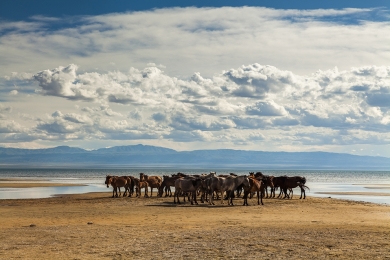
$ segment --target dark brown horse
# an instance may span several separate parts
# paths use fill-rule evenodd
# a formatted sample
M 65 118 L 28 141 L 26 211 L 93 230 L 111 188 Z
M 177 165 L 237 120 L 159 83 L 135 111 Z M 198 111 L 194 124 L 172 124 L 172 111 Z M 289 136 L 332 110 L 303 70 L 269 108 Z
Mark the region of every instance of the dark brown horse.
M 300 187 L 301 191 L 301 194 L 300 199 L 302 199 L 302 195 L 304 200 L 306 197 L 305 193 L 305 189 L 309 189 L 306 185 L 305 187 L 306 179 L 305 177 L 298 176 L 294 176 L 292 177 L 287 177 L 283 179 L 285 180 L 281 183 L 280 187 L 283 191 L 285 195 L 284 198 L 290 198 L 289 194 L 287 192 L 288 188 L 291 192 L 291 200 L 293 195 L 292 189 L 298 187 Z
M 271 189 L 270 198 L 275 198 L 275 192 L 277 188 L 281 187 L 281 186 L 284 182 L 287 177 L 288 176 L 276 176 L 272 178 L 272 184 Z M 279 192 L 278 198 L 280 197 L 282 192 L 283 192 L 281 188 L 280 194 Z
M 266 198 L 267 198 L 271 197 L 271 193 L 274 187 L 273 181 L 274 177 L 275 176 L 272 176 L 264 175 L 263 179 L 262 179 L 265 186 L 264 188 L 265 190 L 265 194 Z M 268 194 L 268 187 L 270 187 L 270 194 Z
M 175 186 L 175 182 L 178 178 L 182 178 L 181 177 L 180 175 L 171 176 L 165 175 L 164 174 L 163 179 L 161 186 L 159 188 L 158 194 L 161 198 L 164 192 L 164 188 L 165 190 L 165 197 L 170 197 L 172 196 L 171 187 L 173 187 Z

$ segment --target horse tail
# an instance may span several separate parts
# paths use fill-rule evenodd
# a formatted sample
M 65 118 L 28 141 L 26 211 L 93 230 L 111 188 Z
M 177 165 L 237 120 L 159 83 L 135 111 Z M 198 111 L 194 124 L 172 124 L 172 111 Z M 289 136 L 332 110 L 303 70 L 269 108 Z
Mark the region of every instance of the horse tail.
M 301 187 L 304 189 L 306 189 L 310 191 L 310 188 L 307 186 L 303 184 L 301 184 Z

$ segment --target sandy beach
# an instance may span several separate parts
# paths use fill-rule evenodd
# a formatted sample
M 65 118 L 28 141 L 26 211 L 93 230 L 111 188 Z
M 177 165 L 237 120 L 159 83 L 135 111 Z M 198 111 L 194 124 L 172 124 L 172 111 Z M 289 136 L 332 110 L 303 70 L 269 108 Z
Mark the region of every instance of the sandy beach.
M 188 202 L 181 205 L 175 205 L 172 198 L 111 198 L 111 192 L 70 195 L 60 195 L 55 198 L 0 200 L 0 219 L 2 224 L 0 228 L 0 259 L 197 259 L 339 259 L 390 259 L 390 206 L 369 203 L 323 198 L 309 197 L 305 200 L 299 200 L 297 195 L 293 200 L 265 199 L 263 207 L 256 205 L 256 199 L 249 200 L 250 206 L 244 207 L 240 198 L 234 200 L 235 206 L 220 205 L 219 200 L 214 207 L 203 203 L 193 207 Z

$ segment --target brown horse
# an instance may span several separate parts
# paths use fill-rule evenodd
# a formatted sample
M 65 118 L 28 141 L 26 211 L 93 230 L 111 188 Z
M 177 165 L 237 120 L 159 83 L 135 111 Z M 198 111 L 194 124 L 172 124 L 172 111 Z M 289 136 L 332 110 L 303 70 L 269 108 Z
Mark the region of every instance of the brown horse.
M 264 188 L 265 186 L 263 182 L 254 178 L 249 178 L 249 187 L 245 187 L 244 190 L 244 198 L 243 196 L 244 202 L 243 206 L 248 206 L 248 204 L 247 199 L 249 194 L 255 192 L 257 193 L 258 204 L 259 206 L 261 201 L 261 205 L 264 205 L 262 199 L 264 195 Z
M 107 189 L 108 188 L 110 184 L 113 188 L 113 193 L 112 197 L 119 197 L 121 196 L 121 193 L 120 188 L 123 187 L 125 188 L 125 193 L 124 191 L 123 196 L 124 198 L 127 194 L 128 189 L 129 191 L 129 196 L 130 194 L 130 190 L 129 188 L 131 183 L 131 179 L 129 177 L 125 176 L 120 177 L 107 175 L 106 178 L 105 184 L 107 185 Z M 119 188 L 119 196 L 117 191 Z M 114 195 L 115 192 L 115 196 Z
M 153 192 L 153 188 L 157 188 L 157 192 L 158 192 L 161 185 L 163 181 L 161 177 L 159 176 L 149 176 L 143 173 L 140 173 L 140 181 L 146 181 L 151 189 L 151 193 L 150 197 L 152 197 Z
M 144 197 L 149 197 L 148 194 L 148 183 L 145 181 L 139 181 L 141 180 L 135 177 L 133 178 L 134 184 L 134 185 L 136 188 L 136 197 L 141 197 L 141 189 L 144 188 L 145 190 Z

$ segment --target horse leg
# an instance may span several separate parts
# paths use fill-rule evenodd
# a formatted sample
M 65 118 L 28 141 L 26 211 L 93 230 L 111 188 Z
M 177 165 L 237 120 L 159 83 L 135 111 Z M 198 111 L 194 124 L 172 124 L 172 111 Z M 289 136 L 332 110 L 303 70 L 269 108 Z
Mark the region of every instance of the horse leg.
M 264 205 L 263 202 L 262 198 L 261 201 L 261 205 Z M 262 193 L 264 194 L 264 189 L 262 189 L 261 192 Z
M 278 198 L 281 198 L 282 197 L 282 193 L 285 191 L 281 188 L 283 187 L 280 187 L 280 192 L 278 196 Z
M 243 206 L 248 206 L 247 200 L 247 196 L 248 194 L 245 190 L 244 193 L 243 199 L 244 201 Z
M 189 200 L 191 203 L 191 205 L 193 205 L 193 201 L 194 193 L 196 192 L 190 192 L 191 196 L 191 199 Z
M 195 191 L 194 193 L 194 197 L 195 205 L 198 205 L 197 199 L 197 195 Z
M 302 199 L 302 192 L 304 196 L 303 198 L 304 200 L 306 196 L 305 195 L 305 191 L 303 187 L 301 186 L 300 185 L 301 191 L 301 195 L 300 199 Z
M 116 197 L 114 195 L 115 188 L 113 186 L 113 191 L 112 198 Z
M 131 190 L 130 186 L 127 186 L 128 194 L 129 192 L 128 197 L 131 197 L 132 196 L 131 191 Z
M 284 188 L 283 191 L 285 194 L 284 200 L 285 198 L 289 199 L 290 198 L 288 193 L 288 189 L 286 188 Z
M 234 206 L 233 201 L 234 194 L 234 190 L 231 190 L 233 191 L 227 192 L 227 193 L 229 197 L 228 198 L 228 205 L 230 205 Z
M 182 193 L 178 191 L 177 194 L 177 203 L 180 204 L 181 204 L 179 200 L 179 194 Z M 175 193 L 176 193 L 176 192 L 175 191 Z

